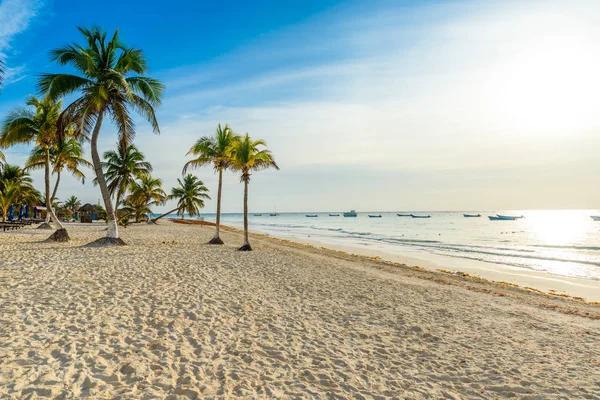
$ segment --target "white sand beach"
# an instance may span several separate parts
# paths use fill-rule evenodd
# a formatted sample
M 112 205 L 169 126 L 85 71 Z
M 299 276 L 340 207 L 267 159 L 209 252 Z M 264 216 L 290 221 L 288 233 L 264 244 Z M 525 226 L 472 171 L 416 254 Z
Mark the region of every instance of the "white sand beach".
M 421 270 L 257 236 L 251 238 L 255 252 L 235 252 L 242 241 L 240 233 L 229 230 L 222 233 L 226 246 L 204 245 L 213 233 L 212 228 L 161 221 L 158 226 L 138 225 L 122 229 L 121 235 L 129 246 L 114 248 L 87 248 L 83 245 L 103 235 L 104 225 L 67 225 L 72 241 L 64 244 L 42 242 L 49 233 L 32 229 L 0 233 L 0 398 L 129 398 L 152 399 L 228 398 L 479 399 L 513 398 L 530 399 L 600 399 L 600 306 L 455 275 Z

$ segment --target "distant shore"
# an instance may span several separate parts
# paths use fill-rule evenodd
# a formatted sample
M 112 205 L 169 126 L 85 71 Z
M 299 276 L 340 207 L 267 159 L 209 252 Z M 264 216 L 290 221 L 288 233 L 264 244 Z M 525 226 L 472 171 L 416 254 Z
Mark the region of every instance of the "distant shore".
M 598 392 L 595 378 L 600 362 L 598 326 L 600 306 L 458 274 L 443 273 L 252 234 L 253 253 L 237 252 L 242 234 L 232 229 L 223 229 L 224 246 L 205 245 L 214 232 L 212 227 L 159 221 L 158 225 L 133 224 L 120 232 L 129 246 L 114 248 L 88 248 L 82 246 L 104 233 L 102 224 L 66 224 L 73 241 L 63 244 L 43 242 L 48 233 L 27 228 L 11 233 L 0 233 L 0 251 L 5 257 L 0 260 L 1 335 L 5 338 L 0 359 L 0 397 L 25 397 L 33 393 L 39 397 L 114 397 L 133 398 L 174 396 L 243 398 L 330 397 L 443 398 L 553 397 L 585 398 Z

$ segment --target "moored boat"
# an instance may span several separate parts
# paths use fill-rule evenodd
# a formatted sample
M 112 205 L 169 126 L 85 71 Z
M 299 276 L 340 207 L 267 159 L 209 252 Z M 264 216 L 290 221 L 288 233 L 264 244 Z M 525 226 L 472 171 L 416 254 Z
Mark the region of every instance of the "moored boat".
M 513 221 L 524 217 L 522 216 L 511 216 L 498 215 L 494 216 L 488 216 L 489 219 L 494 221 L 499 220 Z
M 330 212 L 329 216 L 338 216 L 341 214 L 331 214 Z
M 411 214 L 406 214 L 398 213 L 397 216 L 400 217 L 411 217 Z
M 311 218 L 315 218 L 319 216 L 316 214 L 306 214 L 306 217 Z
M 431 216 L 429 215 L 417 215 L 411 214 L 409 215 L 413 218 L 431 218 Z
M 481 217 L 481 214 L 463 214 L 464 217 L 470 218 L 474 218 Z
M 503 220 L 512 220 L 521 219 L 525 217 L 523 215 L 519 216 L 511 216 L 501 215 L 497 214 L 498 217 Z
M 255 216 L 262 216 L 262 213 L 254 213 L 256 214 L 252 214 Z
M 369 215 L 369 218 L 382 218 L 382 215 L 378 214 L 379 215 Z
M 280 214 L 276 213 L 270 213 L 269 216 L 277 216 Z
M 343 215 L 345 217 L 357 217 L 357 214 L 355 210 L 351 210 L 350 212 L 344 212 Z
M 592 220 L 596 221 L 600 221 L 600 216 L 591 216 Z

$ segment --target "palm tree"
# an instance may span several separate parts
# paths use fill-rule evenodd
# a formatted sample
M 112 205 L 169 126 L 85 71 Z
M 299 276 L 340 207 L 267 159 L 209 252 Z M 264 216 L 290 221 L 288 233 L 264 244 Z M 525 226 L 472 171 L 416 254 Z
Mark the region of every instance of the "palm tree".
M 2 212 L 4 222 L 7 215 L 8 208 L 13 204 L 37 204 L 37 199 L 40 194 L 32 185 L 32 180 L 28 173 L 18 166 L 6 164 L 0 170 L 0 209 Z
M 50 149 L 60 141 L 61 137 L 67 134 L 72 124 L 59 126 L 59 118 L 62 108 L 62 101 L 56 102 L 47 96 L 40 100 L 31 95 L 27 102 L 27 106 L 34 107 L 34 111 L 28 108 L 17 108 L 10 112 L 2 125 L 0 133 L 0 145 L 5 147 L 20 143 L 29 143 L 34 142 L 36 146 L 42 148 L 44 153 L 45 185 L 47 215 L 45 224 L 41 224 L 40 228 L 52 228 L 49 224 L 51 218 L 60 228 L 48 239 L 64 242 L 69 240 L 69 235 L 52 210 L 50 191 Z
M 63 204 L 65 208 L 75 212 L 81 207 L 81 201 L 75 196 L 73 195 L 67 199 Z
M 260 140 L 252 141 L 247 132 L 244 137 L 233 143 L 231 151 L 231 159 L 230 164 L 232 169 L 241 172 L 241 180 L 244 184 L 244 245 L 238 250 L 245 251 L 252 251 L 249 241 L 248 230 L 248 185 L 250 180 L 251 172 L 271 168 L 279 169 L 270 151 L 260 147 L 267 147 L 267 142 Z
M 146 213 L 150 212 L 150 208 L 155 205 L 159 205 L 164 204 L 167 199 L 167 195 L 162 188 L 162 180 L 153 177 L 149 175 L 143 175 L 136 181 L 134 181 L 131 187 L 131 193 L 125 202 L 129 212 L 122 219 L 129 216 L 132 213 L 136 215 L 136 222 L 140 222 L 141 216 Z
M 66 168 L 74 177 L 80 180 L 84 185 L 85 181 L 85 174 L 80 170 L 80 166 L 92 167 L 92 164 L 83 157 L 83 148 L 81 143 L 73 138 L 60 141 L 50 149 L 50 158 L 52 167 L 52 171 L 57 177 L 51 197 L 51 203 L 56 197 L 62 171 Z M 40 169 L 45 167 L 45 153 L 44 149 L 38 146 L 33 149 L 25 165 L 25 169 Z
M 108 185 L 108 189 L 111 196 L 116 196 L 115 201 L 115 207 L 117 211 L 121 201 L 137 178 L 150 174 L 153 169 L 151 164 L 145 160 L 144 154 L 138 150 L 136 146 L 132 144 L 123 148 L 117 143 L 118 151 L 108 151 L 103 154 L 104 162 L 102 162 L 102 167 L 105 172 L 105 178 Z M 97 184 L 97 178 L 93 182 Z
M 210 199 L 208 193 L 208 189 L 201 180 L 191 174 L 187 174 L 182 180 L 178 178 L 179 187 L 172 188 L 171 193 L 168 197 L 169 200 L 177 200 L 177 207 L 174 209 L 152 220 L 154 223 L 165 216 L 175 212 L 183 218 L 185 213 L 189 214 L 191 216 L 200 215 L 200 209 L 204 207 L 204 199 Z
M 120 146 L 124 148 L 132 142 L 135 135 L 135 125 L 130 114 L 131 109 L 142 115 L 152 126 L 155 133 L 159 133 L 159 128 L 154 109 L 160 104 L 164 86 L 157 80 L 143 75 L 147 72 L 146 61 L 141 50 L 124 46 L 116 30 L 111 40 L 107 38 L 106 32 L 96 26 L 90 29 L 78 27 L 88 43 L 84 47 L 74 43 L 52 51 L 52 59 L 60 65 L 69 65 L 75 68 L 80 75 L 66 74 L 44 74 L 40 77 L 39 88 L 53 98 L 58 98 L 79 91 L 81 96 L 65 109 L 64 116 L 74 116 L 81 124 L 81 129 L 87 133 L 92 133 L 91 146 L 92 161 L 107 212 L 108 226 L 107 237 L 97 241 L 93 245 L 121 245 L 125 244 L 119 237 L 115 212 L 102 167 L 97 144 L 103 120 L 106 115 L 110 116 L 116 125 Z
M 217 198 L 216 225 L 216 231 L 214 237 L 207 243 L 212 244 L 224 244 L 220 237 L 220 220 L 222 192 L 222 179 L 223 171 L 227 169 L 230 164 L 230 150 L 233 142 L 239 139 L 227 125 L 227 123 L 223 129 L 219 123 L 216 130 L 212 136 L 203 136 L 192 146 L 187 154 L 191 154 L 198 157 L 187 162 L 183 169 L 184 175 L 189 168 L 197 168 L 208 164 L 212 164 L 214 169 L 219 175 Z
M 5 155 L 4 155 L 2 151 L 0 151 L 0 167 L 2 167 L 6 161 Z

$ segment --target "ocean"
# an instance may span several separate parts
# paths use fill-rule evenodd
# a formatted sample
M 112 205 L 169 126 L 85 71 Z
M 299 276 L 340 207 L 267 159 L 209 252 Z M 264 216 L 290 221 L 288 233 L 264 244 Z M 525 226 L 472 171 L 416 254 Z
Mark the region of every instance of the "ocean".
M 342 246 L 367 251 L 434 261 L 439 264 L 460 265 L 459 260 L 487 264 L 485 266 L 502 265 L 544 272 L 559 276 L 600 280 L 600 222 L 593 221 L 589 216 L 600 215 L 598 210 L 530 210 L 516 211 L 494 210 L 467 213 L 481 214 L 481 218 L 465 218 L 462 212 L 412 212 L 417 215 L 432 215 L 427 220 L 396 216 L 397 212 L 359 212 L 356 218 L 345 218 L 342 211 L 338 217 L 329 216 L 329 212 L 313 213 L 281 213 L 277 216 L 270 216 L 267 212 L 258 217 L 250 213 L 249 220 L 250 230 L 281 238 L 313 243 L 322 246 Z M 243 214 L 222 214 L 222 224 L 242 228 Z M 513 221 L 490 221 L 488 215 L 524 215 L 524 218 Z M 202 214 L 205 220 L 214 222 L 215 214 Z M 380 214 L 382 218 L 369 218 L 369 214 Z M 308 218 L 305 214 L 318 214 L 317 218 Z

